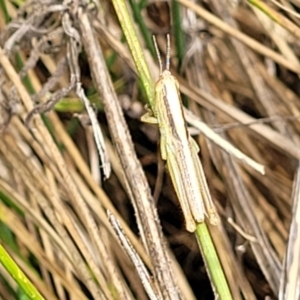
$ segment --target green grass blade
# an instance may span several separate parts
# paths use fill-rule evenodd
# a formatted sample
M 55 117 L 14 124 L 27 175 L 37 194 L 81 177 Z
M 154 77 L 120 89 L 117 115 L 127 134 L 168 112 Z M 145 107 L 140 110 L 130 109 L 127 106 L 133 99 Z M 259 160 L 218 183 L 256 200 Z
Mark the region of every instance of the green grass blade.
M 129 14 L 128 13 L 125 1 L 123 0 L 112 0 L 113 4 L 123 31 L 130 49 L 132 55 L 144 90 L 147 97 L 149 103 L 151 107 L 153 107 L 154 99 L 154 83 L 152 79 L 147 65 L 144 56 L 144 54 L 140 45 L 136 34 Z
M 196 234 L 200 250 L 202 254 L 205 259 L 205 263 L 216 294 L 218 295 L 218 299 L 223 300 L 228 300 L 232 299 L 231 293 L 229 289 L 228 284 L 226 279 L 216 251 L 212 240 L 209 232 L 205 223 L 197 224 Z
M 28 296 L 31 299 L 40 300 L 44 299 L 43 297 L 38 291 L 27 277 L 14 261 L 6 251 L 0 243 L 0 262 L 17 283 L 24 291 Z
M 132 9 L 134 18 L 135 20 L 139 25 L 139 27 L 143 36 L 147 47 L 151 53 L 152 57 L 156 57 L 156 53 L 154 48 L 152 39 L 147 28 L 146 24 L 145 24 L 143 16 L 141 15 L 141 11 L 140 4 L 136 4 L 138 3 L 134 0 L 131 0 L 129 1 Z
M 180 10 L 180 5 L 178 2 L 174 1 L 172 3 L 173 29 L 176 48 L 176 52 L 178 60 L 178 71 L 180 70 L 182 63 L 184 55 L 185 48 L 184 45 L 184 35 L 181 23 L 182 18 Z

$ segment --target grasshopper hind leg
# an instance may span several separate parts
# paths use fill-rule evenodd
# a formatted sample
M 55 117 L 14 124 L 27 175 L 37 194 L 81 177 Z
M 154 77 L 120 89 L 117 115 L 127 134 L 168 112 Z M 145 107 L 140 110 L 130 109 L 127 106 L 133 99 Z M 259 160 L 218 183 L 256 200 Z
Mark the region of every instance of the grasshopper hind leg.
M 199 180 L 199 183 L 201 188 L 201 192 L 204 202 L 205 209 L 208 216 L 209 222 L 213 225 L 218 225 L 220 221 L 219 216 L 216 210 L 215 206 L 211 197 L 202 165 L 199 156 L 198 158 L 199 147 L 193 138 L 190 137 L 190 144 L 191 150 L 195 164 L 195 166 Z
M 180 176 L 180 171 L 178 167 L 176 159 L 171 159 L 170 154 L 167 160 L 167 165 L 173 184 L 176 194 L 180 203 L 181 209 L 182 209 L 185 220 L 186 230 L 190 232 L 194 232 L 196 229 L 196 224 L 190 209 L 189 203 L 187 202 L 187 198 L 185 192 L 184 186 Z

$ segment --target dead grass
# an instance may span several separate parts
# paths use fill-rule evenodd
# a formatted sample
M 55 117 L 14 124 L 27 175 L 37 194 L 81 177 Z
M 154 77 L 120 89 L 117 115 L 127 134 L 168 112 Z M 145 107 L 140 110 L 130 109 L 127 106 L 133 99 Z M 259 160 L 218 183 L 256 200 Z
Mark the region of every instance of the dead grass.
M 107 217 L 107 209 L 117 217 L 135 250 L 154 277 L 152 283 L 155 292 L 163 289 L 163 299 L 172 298 L 169 294 L 174 277 L 184 299 L 214 299 L 194 236 L 185 231 L 182 215 L 169 177 L 159 154 L 157 127 L 143 124 L 139 120 L 144 111 L 145 97 L 140 88 L 135 69 L 111 3 L 102 1 L 98 7 L 76 3 L 51 2 L 2 2 L 0 14 L 0 204 L 1 218 L 0 241 L 46 299 L 147 299 L 143 286 L 130 261 L 119 244 Z M 296 1 L 281 1 L 282 8 L 273 1 L 254 4 L 262 10 L 243 2 L 233 8 L 224 0 L 209 0 L 201 8 L 190 1 L 181 0 L 180 32 L 173 34 L 172 68 L 180 83 L 188 108 L 211 128 L 251 158 L 265 166 L 266 174 L 262 175 L 235 159 L 202 135 L 197 136 L 201 149 L 201 158 L 212 195 L 222 219 L 222 225 L 210 229 L 233 295 L 233 299 L 294 299 L 300 279 L 299 266 L 299 179 L 299 91 L 300 57 L 298 7 Z M 142 42 L 147 35 L 156 34 L 159 45 L 165 45 L 165 34 L 178 27 L 178 19 L 172 15 L 166 2 L 152 2 L 141 8 L 143 23 L 137 23 Z M 110 179 L 101 184 L 102 170 L 91 126 L 87 125 L 84 106 L 78 96 L 81 86 L 97 112 L 112 167 Z M 5 271 L 0 270 L 0 297 L 4 299 L 18 299 L 16 285 Z M 170 259 L 173 269 L 166 265 L 158 279 L 158 264 Z M 156 70 L 156 63 L 144 46 L 150 70 Z M 139 215 L 135 215 L 132 203 L 143 206 Z M 142 223 L 149 227 L 144 235 L 137 225 Z M 162 231 L 155 212 L 150 207 L 156 204 Z M 70 49 L 69 37 L 76 41 Z M 5 21 L 5 6 L 10 19 Z M 78 74 L 79 81 L 69 75 Z M 180 33 L 184 42 L 180 48 Z

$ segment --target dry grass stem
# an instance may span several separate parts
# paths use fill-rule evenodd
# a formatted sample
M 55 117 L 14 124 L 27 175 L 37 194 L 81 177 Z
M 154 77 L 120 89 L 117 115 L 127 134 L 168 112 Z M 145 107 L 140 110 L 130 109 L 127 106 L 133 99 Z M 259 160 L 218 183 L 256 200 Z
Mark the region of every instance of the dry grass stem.
M 193 1 L 189 0 L 165 1 L 126 1 L 127 6 L 122 6 L 123 1 L 99 1 L 91 4 L 79 0 L 59 2 L 55 0 L 46 2 L 0 0 L 0 252 L 2 246 L 45 299 L 214 299 L 215 295 L 198 247 L 195 237 L 186 231 L 183 215 L 169 173 L 161 157 L 158 126 L 140 122 L 146 102 L 153 109 L 153 85 L 144 86 L 151 74 L 158 75 L 157 59 L 153 54 L 152 35 L 156 36 L 159 51 L 165 61 L 166 34 L 170 32 L 171 50 L 170 71 L 178 79 L 186 121 L 200 149 L 199 154 L 212 198 L 221 220 L 220 225 L 208 228 L 234 299 L 275 299 L 286 300 L 299 298 L 300 266 L 299 152 L 300 138 L 300 42 L 299 1 L 274 0 L 270 1 L 250 0 L 245 2 L 222 0 Z M 0 299 L 24 299 L 25 291 L 18 281 L 23 276 L 10 275 L 6 257 L 0 254 Z M 119 22 L 119 13 L 125 14 L 128 9 L 139 37 L 134 42 L 139 43 L 147 62 L 141 70 L 135 63 L 143 57 L 138 57 L 129 42 L 133 39 Z

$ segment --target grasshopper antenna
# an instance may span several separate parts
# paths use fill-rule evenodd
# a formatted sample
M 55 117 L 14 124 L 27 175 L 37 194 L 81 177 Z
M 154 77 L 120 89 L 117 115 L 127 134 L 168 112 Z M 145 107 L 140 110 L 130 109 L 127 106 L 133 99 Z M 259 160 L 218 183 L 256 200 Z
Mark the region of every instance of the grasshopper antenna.
M 166 70 L 169 71 L 170 67 L 170 36 L 171 35 L 167 34 L 167 41 L 166 56 Z
M 154 35 L 153 34 L 153 38 L 154 46 L 156 51 L 157 57 L 159 63 L 160 75 L 163 73 L 162 62 L 160 53 L 158 47 L 156 39 Z

